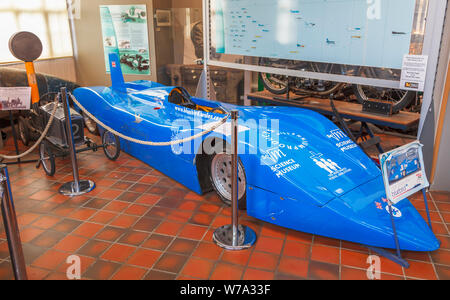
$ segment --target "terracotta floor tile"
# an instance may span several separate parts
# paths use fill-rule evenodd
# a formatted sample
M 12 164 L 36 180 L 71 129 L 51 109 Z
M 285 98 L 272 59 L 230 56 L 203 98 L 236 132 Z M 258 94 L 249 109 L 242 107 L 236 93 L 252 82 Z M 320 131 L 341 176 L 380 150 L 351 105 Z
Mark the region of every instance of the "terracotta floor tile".
M 153 205 L 157 203 L 161 198 L 161 196 L 148 194 L 144 194 L 146 195 L 142 195 L 134 202 L 137 203 L 148 205 Z
M 131 231 L 128 231 L 120 238 L 118 242 L 122 244 L 126 244 L 134 246 L 138 246 L 141 245 L 144 240 L 149 237 L 149 234 L 147 233 L 130 230 Z
M 68 219 L 64 219 L 58 223 L 51 228 L 53 230 L 65 233 L 69 233 L 75 230 L 82 222 L 77 220 Z
M 274 271 L 278 265 L 279 257 L 278 255 L 271 254 L 262 252 L 254 251 L 252 254 L 248 264 L 249 267 L 255 267 L 253 268 L 263 269 L 271 271 Z
M 62 239 L 64 238 L 64 234 L 60 232 L 49 230 L 47 230 L 32 240 L 31 243 L 33 245 L 45 248 L 50 248 L 52 247 Z
M 99 240 L 109 241 L 110 242 L 114 242 L 117 240 L 125 233 L 125 229 L 111 226 L 107 226 L 98 233 L 95 238 Z
M 100 258 L 104 260 L 112 261 L 117 262 L 125 262 L 131 254 L 135 252 L 136 248 L 134 247 L 117 244 L 113 244 L 107 251 L 102 254 Z
M 83 255 L 91 257 L 97 257 L 101 255 L 111 244 L 112 243 L 101 241 L 93 240 L 89 240 L 84 246 L 77 251 L 77 253 Z
M 44 230 L 36 228 L 30 227 L 23 229 L 20 232 L 21 241 L 24 243 L 28 243 L 43 232 L 44 232 Z
M 183 226 L 183 224 L 175 222 L 169 221 L 163 221 L 155 230 L 156 233 L 174 236 L 176 236 Z
M 240 266 L 228 264 L 229 263 L 218 263 L 212 273 L 209 279 L 212 280 L 240 280 L 243 274 L 243 272 L 244 268 Z
M 96 198 L 94 198 L 92 199 L 84 205 L 84 207 L 96 209 L 98 210 L 103 208 L 105 206 L 111 201 L 109 200 L 100 199 Z
M 186 262 L 188 258 L 187 256 L 175 254 L 168 253 L 164 253 L 160 258 L 153 268 L 155 269 L 173 273 L 179 273 L 183 267 Z
M 145 215 L 148 210 L 149 210 L 148 206 L 135 204 L 133 204 L 125 210 L 125 213 L 129 215 L 132 215 L 141 216 Z
M 80 208 L 69 215 L 69 218 L 78 220 L 83 221 L 87 220 L 93 215 L 97 212 L 97 210 L 89 208 Z
M 135 223 L 135 224 L 132 228 L 135 230 L 150 232 L 154 232 L 153 231 L 161 222 L 161 220 L 150 218 L 144 217 Z
M 311 254 L 311 245 L 298 242 L 290 241 L 286 241 L 283 251 L 282 255 L 284 256 L 288 256 L 300 258 L 305 259 L 309 259 Z
M 154 249 L 162 251 L 164 251 L 172 241 L 173 239 L 172 237 L 156 234 L 152 234 L 148 240 L 142 244 L 142 247 L 147 248 Z
M 128 259 L 127 264 L 132 265 L 139 266 L 147 268 L 151 268 L 160 257 L 162 254 L 162 252 L 146 249 L 139 249 Z
M 84 277 L 91 279 L 98 280 L 105 280 L 110 278 L 116 271 L 120 266 L 119 264 L 113 262 L 101 261 L 103 260 L 98 260 L 89 268 L 83 276 Z
M 103 210 L 106 211 L 117 212 L 121 212 L 125 210 L 130 204 L 131 203 L 120 201 L 114 201 L 116 200 L 109 202 L 109 204 L 104 207 Z
M 137 221 L 139 218 L 135 216 L 124 215 L 120 215 L 109 224 L 112 226 L 123 228 L 129 228 L 133 226 Z
M 246 249 L 248 250 L 236 251 L 232 251 L 224 250 L 223 254 L 222 255 L 221 260 L 228 263 L 233 264 L 244 266 L 246 266 L 249 260 L 250 256 L 252 252 L 252 249 Z
M 120 190 L 110 189 L 108 189 L 104 191 L 97 195 L 97 198 L 109 200 L 113 200 L 117 198 L 121 193 L 122 195 L 122 191 Z
M 44 229 L 48 229 L 52 227 L 58 223 L 60 220 L 61 222 L 61 218 L 49 216 L 45 216 L 33 222 L 32 225 L 39 228 Z
M 179 238 L 176 238 L 171 244 L 167 250 L 169 252 L 174 252 L 180 254 L 187 255 L 191 255 L 193 251 L 194 251 L 198 244 L 198 242 L 196 241 Z
M 97 234 L 100 230 L 104 228 L 104 225 L 92 223 L 83 223 L 83 224 L 79 226 L 76 230 L 74 230 L 73 234 L 81 236 L 88 238 L 91 238 Z
M 434 263 L 443 265 L 450 266 L 450 250 L 440 249 L 439 250 L 432 252 L 431 255 L 432 259 Z
M 319 245 L 314 243 L 312 247 L 311 258 L 311 260 L 322 262 L 337 264 L 339 264 L 339 248 L 330 247 L 322 245 Z
M 329 264 L 315 261 L 311 261 L 309 264 L 308 278 L 310 279 L 317 280 L 339 280 L 339 266 L 337 265 Z
M 342 266 L 341 269 L 341 280 L 368 280 L 367 273 L 367 271 L 365 270 L 358 269 Z
M 74 252 L 83 246 L 87 241 L 87 239 L 82 237 L 72 235 L 68 235 L 55 245 L 53 248 L 57 250 L 69 252 Z
M 438 279 L 436 275 L 432 264 L 428 263 L 412 261 L 409 261 L 410 265 L 409 269 L 405 269 L 405 275 L 408 277 L 418 278 L 419 279 L 434 280 Z
M 32 264 L 34 266 L 48 270 L 53 270 L 59 265 L 65 261 L 69 255 L 66 253 L 61 252 L 50 249 L 34 261 Z
M 266 271 L 249 268 L 248 267 L 245 271 L 243 278 L 243 280 L 265 280 L 263 281 L 269 280 L 273 280 L 274 278 L 274 274 L 275 273 Z
M 180 237 L 197 240 L 202 240 L 207 230 L 207 227 L 190 224 L 186 224 L 179 233 L 178 236 Z
M 308 267 L 309 263 L 308 261 L 295 258 L 283 257 L 282 256 L 278 267 L 278 272 L 289 275 L 298 276 L 296 277 L 306 278 L 308 273 Z
M 197 278 L 207 280 L 214 266 L 214 262 L 207 260 L 193 257 L 188 260 L 181 273 L 181 274 Z
M 50 271 L 28 266 L 27 268 L 26 266 L 26 271 L 28 280 L 42 280 L 47 277 L 50 273 Z
M 370 266 L 368 262 L 367 262 L 369 255 L 367 254 L 362 253 L 345 249 L 341 249 L 341 264 L 347 266 L 355 267 L 359 268 L 366 269 Z
M 147 271 L 144 269 L 130 266 L 122 266 L 114 275 L 111 280 L 141 280 Z
M 176 274 L 170 273 L 165 272 L 156 270 L 152 270 L 148 272 L 148 273 L 144 278 L 144 280 L 175 280 L 176 276 Z
M 439 279 L 442 280 L 450 280 L 450 266 L 446 266 L 436 265 L 436 271 Z
M 198 246 L 197 248 L 192 255 L 196 257 L 204 258 L 212 260 L 216 260 L 219 258 L 223 251 L 223 249 L 216 245 L 212 243 L 208 242 L 201 242 Z
M 279 254 L 281 253 L 284 241 L 280 239 L 268 237 L 258 237 L 255 249 L 259 251 L 268 252 L 275 254 Z
M 118 214 L 114 212 L 102 211 L 104 210 L 100 211 L 99 211 L 88 220 L 91 222 L 99 223 L 103 224 L 107 224 L 116 217 L 117 217 Z

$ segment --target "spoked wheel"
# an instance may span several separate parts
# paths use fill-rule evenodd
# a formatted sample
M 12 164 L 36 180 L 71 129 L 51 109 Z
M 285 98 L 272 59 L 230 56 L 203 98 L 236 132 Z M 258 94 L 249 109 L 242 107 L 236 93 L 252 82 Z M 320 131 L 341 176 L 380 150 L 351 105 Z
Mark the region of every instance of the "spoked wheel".
M 213 187 L 223 202 L 228 205 L 231 205 L 232 197 L 232 164 L 231 155 L 224 153 L 219 153 L 214 156 L 211 161 L 210 178 Z M 244 169 L 242 164 L 239 159 L 238 168 L 238 206 L 241 210 L 246 208 L 246 178 Z
M 393 103 L 393 112 L 396 113 L 408 107 L 414 100 L 416 96 L 416 93 L 411 91 L 406 91 L 398 89 L 391 89 L 359 85 L 354 85 L 353 88 L 354 93 L 359 103 L 363 104 L 363 102 L 372 99 L 386 101 Z
M 263 83 L 265 88 L 270 92 L 274 94 L 279 95 L 286 94 L 288 89 L 288 78 L 287 76 L 271 74 L 267 73 L 259 73 L 259 75 Z
M 19 135 L 20 139 L 25 146 L 29 146 L 28 145 L 31 139 L 30 133 L 28 125 L 28 120 L 25 118 L 21 116 L 19 116 L 18 123 Z
M 112 133 L 110 132 L 105 130 L 102 135 L 102 139 L 103 149 L 105 154 L 107 158 L 113 161 L 117 160 L 120 154 L 120 141 L 118 137 Z
M 86 127 L 90 133 L 95 135 L 99 135 L 97 124 L 88 116 L 83 112 L 82 111 L 83 120 L 84 118 L 84 123 Z
M 55 158 L 50 147 L 46 141 L 43 141 L 39 146 L 39 150 L 40 160 L 42 165 L 45 172 L 48 176 L 53 176 L 55 173 Z

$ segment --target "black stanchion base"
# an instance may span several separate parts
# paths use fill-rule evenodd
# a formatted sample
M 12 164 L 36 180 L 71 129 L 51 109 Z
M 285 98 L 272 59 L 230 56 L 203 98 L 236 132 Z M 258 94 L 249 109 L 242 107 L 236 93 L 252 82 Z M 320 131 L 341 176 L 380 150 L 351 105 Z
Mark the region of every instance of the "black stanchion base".
M 77 189 L 74 181 L 66 183 L 60 187 L 59 192 L 61 194 L 67 196 L 77 196 L 82 195 L 91 191 L 95 188 L 95 184 L 93 181 L 87 180 L 83 180 L 79 182 L 78 189 Z
M 233 229 L 232 225 L 226 225 L 219 228 L 214 232 L 213 236 L 213 240 L 218 246 L 227 250 L 242 250 L 247 249 L 251 247 L 255 244 L 256 240 L 256 233 L 250 228 L 246 226 L 242 225 L 238 225 L 238 238 L 237 245 L 233 245 Z

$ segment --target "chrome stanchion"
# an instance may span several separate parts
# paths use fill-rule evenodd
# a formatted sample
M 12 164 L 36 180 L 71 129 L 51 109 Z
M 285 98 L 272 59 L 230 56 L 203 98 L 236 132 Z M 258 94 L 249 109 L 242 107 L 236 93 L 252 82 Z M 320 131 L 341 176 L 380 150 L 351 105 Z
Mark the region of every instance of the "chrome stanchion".
M 239 225 L 238 214 L 238 199 L 239 195 L 238 190 L 238 111 L 235 110 L 231 112 L 232 140 L 232 224 L 221 227 L 216 230 L 213 235 L 213 241 L 219 246 L 228 250 L 240 250 L 247 249 L 253 246 L 256 241 L 256 233 L 250 228 L 243 225 Z
M 27 280 L 26 266 L 21 242 L 18 224 L 11 191 L 8 172 L 6 165 L 0 165 L 0 190 L 2 215 L 9 248 L 10 256 L 14 274 L 16 280 Z
M 66 88 L 61 88 L 61 95 L 64 109 L 65 119 L 65 126 L 67 141 L 69 145 L 72 164 L 73 174 L 74 181 L 66 183 L 60 187 L 59 192 L 64 195 L 69 196 L 76 196 L 84 194 L 89 192 L 94 189 L 95 185 L 94 181 L 88 180 L 84 180 L 80 181 L 79 176 L 77 159 L 72 127 L 72 124 L 70 112 L 70 108 Z

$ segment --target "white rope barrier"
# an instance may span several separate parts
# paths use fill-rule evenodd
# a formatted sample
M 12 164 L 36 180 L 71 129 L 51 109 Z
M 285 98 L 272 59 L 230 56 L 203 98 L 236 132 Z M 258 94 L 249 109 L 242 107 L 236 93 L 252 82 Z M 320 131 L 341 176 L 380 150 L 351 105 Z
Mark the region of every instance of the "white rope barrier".
M 95 122 L 101 126 L 106 130 L 116 135 L 121 138 L 138 144 L 150 146 L 167 146 L 176 145 L 188 142 L 203 136 L 215 130 L 221 126 L 226 122 L 230 115 L 228 114 L 221 120 L 215 123 L 212 127 L 205 131 L 199 133 L 193 136 L 183 139 L 174 141 L 166 142 L 158 142 L 144 141 L 129 137 L 117 131 L 106 125 L 95 117 L 80 104 L 72 94 L 70 96 L 72 100 L 85 114 Z
M 53 122 L 58 105 L 59 96 L 58 98 L 57 96 L 54 102 L 54 107 L 51 113 L 51 115 L 46 127 L 45 128 L 40 137 L 33 146 L 23 153 L 19 155 L 13 156 L 1 155 L 0 153 L 0 158 L 2 159 L 13 160 L 22 158 L 28 155 L 34 151 L 43 140 L 46 136 Z

